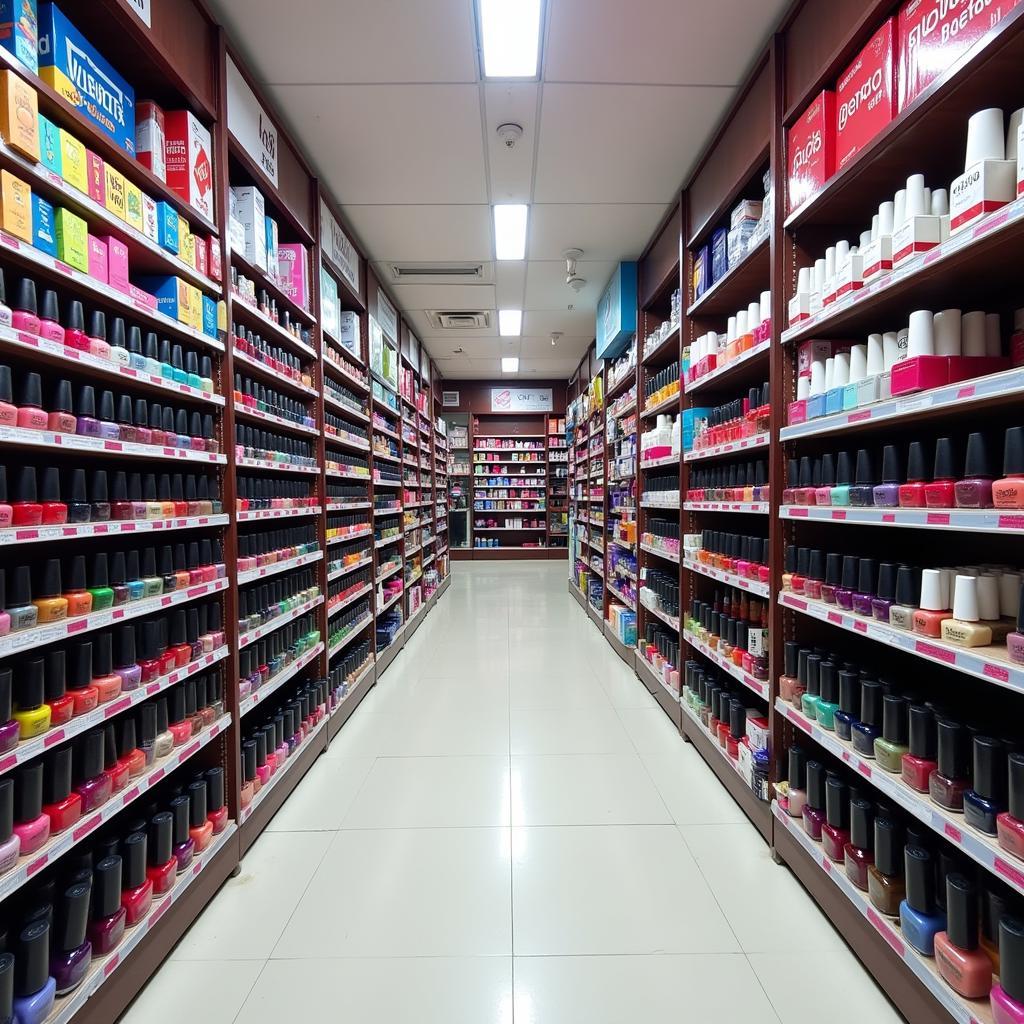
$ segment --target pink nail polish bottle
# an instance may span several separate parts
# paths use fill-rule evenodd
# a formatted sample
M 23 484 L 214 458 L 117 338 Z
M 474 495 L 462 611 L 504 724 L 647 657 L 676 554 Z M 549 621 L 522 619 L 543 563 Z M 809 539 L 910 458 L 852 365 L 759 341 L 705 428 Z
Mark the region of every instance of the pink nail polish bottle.
M 59 305 L 56 292 L 50 289 L 43 291 L 41 308 L 39 319 L 40 323 L 39 334 L 42 338 L 64 344 L 64 329 L 60 323 Z
M 1005 914 L 1000 920 L 998 929 L 1000 962 L 999 983 L 993 986 L 990 995 L 993 1024 L 1024 1024 L 1024 921 Z
M 12 316 L 12 325 L 15 329 L 30 334 L 38 336 L 40 331 L 40 322 L 37 313 L 37 304 L 35 284 L 34 280 L 24 277 L 19 284 L 17 298 L 14 304 Z
M 2 269 L 0 269 L 0 326 L 4 326 L 8 327 L 12 326 L 12 312 L 10 308 L 6 303 L 6 293 L 5 282 Z
M 14 831 L 14 781 L 9 776 L 0 780 L 0 876 L 15 866 L 20 855 L 20 838 Z
M 0 365 L 0 425 L 15 425 L 17 421 L 17 407 L 13 401 L 13 392 L 11 370 L 8 365 Z
M 19 838 L 22 856 L 27 856 L 39 850 L 50 837 L 50 818 L 42 812 L 43 782 L 43 761 L 38 761 L 22 766 L 15 775 L 14 810 L 14 832 Z
M 41 391 L 41 379 L 38 373 L 31 372 L 26 374 L 23 381 L 17 416 L 17 426 L 25 429 L 46 430 L 48 423 L 48 417 L 42 406 Z
M 105 314 L 101 311 L 93 311 L 90 320 L 90 326 L 88 338 L 90 354 L 99 358 L 110 359 L 110 348 L 107 340 L 106 321 Z
M 964 479 L 958 480 L 954 486 L 955 501 L 958 508 L 991 508 L 993 504 L 992 495 L 992 488 L 994 476 L 988 459 L 984 435 L 975 432 L 970 434 L 968 438 Z
M 82 304 L 79 300 L 72 300 L 69 304 L 66 324 L 64 332 L 64 340 L 65 346 L 74 350 L 87 352 L 89 348 L 89 339 L 85 332 L 84 310 Z
M 76 433 L 77 422 L 73 413 L 71 383 L 68 379 L 58 381 L 54 394 L 51 411 L 49 412 L 47 427 L 51 432 L 72 434 Z
M 80 780 L 75 787 L 76 792 L 82 797 L 82 813 L 86 815 L 101 806 L 110 798 L 112 789 L 112 780 L 104 771 L 104 733 L 98 729 L 86 734 L 82 742 L 79 775 Z

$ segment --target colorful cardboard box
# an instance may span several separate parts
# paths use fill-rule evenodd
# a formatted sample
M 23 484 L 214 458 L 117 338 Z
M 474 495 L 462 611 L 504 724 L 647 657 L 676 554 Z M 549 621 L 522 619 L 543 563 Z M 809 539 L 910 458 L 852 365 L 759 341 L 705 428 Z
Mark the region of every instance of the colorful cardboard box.
M 166 250 L 177 255 L 179 251 L 180 229 L 180 223 L 177 211 L 169 204 L 165 202 L 156 202 L 157 241 L 159 245 Z
M 0 44 L 34 73 L 38 74 L 38 16 L 36 0 L 0 0 Z
M 278 246 L 278 279 L 284 292 L 301 308 L 308 309 L 310 304 L 309 258 L 307 248 L 300 243 L 283 243 Z
M 122 220 L 126 220 L 126 199 L 125 180 L 124 176 L 109 164 L 105 164 L 105 203 L 106 209 Z
M 59 134 L 61 147 L 62 177 L 71 185 L 83 193 L 88 193 L 88 167 L 86 147 L 74 136 L 63 129 L 59 129 Z
M 235 215 L 242 226 L 244 233 L 244 244 L 241 251 L 248 262 L 262 270 L 267 271 L 266 225 L 264 196 L 255 186 L 241 186 L 231 189 L 234 197 Z
M 59 130 L 57 126 L 43 115 L 38 116 L 39 128 L 40 152 L 40 163 L 53 173 L 62 177 L 61 143 Z
M 32 223 L 32 193 L 29 185 L 6 170 L 0 170 L 0 212 L 2 212 L 2 229 L 30 244 L 33 240 Z
M 216 300 L 205 294 L 201 296 L 202 308 L 202 324 L 201 329 L 208 337 L 216 338 L 218 334 L 218 305 Z
M 125 219 L 127 224 L 141 233 L 144 229 L 143 195 L 140 188 L 125 177 Z
M 130 294 L 129 267 L 129 255 L 127 247 L 121 240 L 113 236 L 101 236 L 100 240 L 106 244 L 108 256 L 108 284 L 124 294 Z
M 207 240 L 208 258 L 208 273 L 211 279 L 218 282 L 222 281 L 223 269 L 220 239 L 211 235 Z
M 186 282 L 173 275 L 142 276 L 135 281 L 136 286 L 154 297 L 159 311 L 165 315 L 181 323 L 188 323 L 189 315 L 189 288 Z
M 817 193 L 835 172 L 836 144 L 835 92 L 826 89 L 816 97 L 787 132 L 787 155 L 788 211 L 792 212 L 800 207 Z
M 135 148 L 135 103 L 134 90 L 53 3 L 44 3 L 39 12 L 39 75 L 45 81 L 118 145 L 134 156 Z
M 56 225 L 57 257 L 70 266 L 86 274 L 89 272 L 88 227 L 85 220 L 65 208 L 61 207 L 56 210 Z
M 165 118 L 163 109 L 151 100 L 138 102 L 136 110 L 136 156 L 138 161 L 162 181 L 166 181 L 165 142 Z
M 880 132 L 895 118 L 897 102 L 895 50 L 896 18 L 888 18 L 838 80 L 836 92 L 836 171 L 841 170 Z
M 9 146 L 34 161 L 39 161 L 40 152 L 38 97 L 36 91 L 11 70 L 5 70 L 0 73 L 0 133 Z
M 143 212 L 143 232 L 148 239 L 158 244 L 157 209 L 157 205 L 154 199 L 143 192 L 142 196 Z
M 196 242 L 195 237 L 191 232 L 185 222 L 181 220 L 179 228 L 179 249 L 178 254 L 180 259 L 187 265 L 194 268 L 196 261 L 195 251 L 196 247 Z
M 202 237 L 193 235 L 195 254 L 195 269 L 203 275 L 208 276 L 209 268 L 209 260 L 208 247 L 205 240 Z
M 213 219 L 212 139 L 210 133 L 189 110 L 164 112 L 166 174 L 167 184 L 195 209 L 209 220 Z
M 88 150 L 86 151 L 87 163 L 88 193 L 91 199 L 105 207 L 106 203 L 106 163 L 96 154 Z
M 109 263 L 108 248 L 105 242 L 90 234 L 88 238 L 88 248 L 89 270 L 90 276 L 106 284 L 109 280 Z
M 32 216 L 33 242 L 34 246 L 52 257 L 57 257 L 57 249 L 54 207 L 39 195 L 32 194 Z

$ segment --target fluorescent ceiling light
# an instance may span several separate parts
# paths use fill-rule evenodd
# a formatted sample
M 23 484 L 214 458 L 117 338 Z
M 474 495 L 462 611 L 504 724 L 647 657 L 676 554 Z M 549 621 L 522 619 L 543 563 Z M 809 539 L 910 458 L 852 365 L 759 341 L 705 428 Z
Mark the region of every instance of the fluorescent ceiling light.
M 528 207 L 523 204 L 504 204 L 493 206 L 496 260 L 522 260 L 525 256 Z
M 516 309 L 504 309 L 498 311 L 499 323 L 499 334 L 503 337 L 510 337 L 521 335 L 522 314 L 522 310 Z
M 514 373 L 519 371 L 519 357 L 503 357 L 501 360 L 502 373 Z
M 478 0 L 478 17 L 483 55 L 483 73 L 486 78 L 535 78 L 538 73 L 541 12 L 541 0 Z

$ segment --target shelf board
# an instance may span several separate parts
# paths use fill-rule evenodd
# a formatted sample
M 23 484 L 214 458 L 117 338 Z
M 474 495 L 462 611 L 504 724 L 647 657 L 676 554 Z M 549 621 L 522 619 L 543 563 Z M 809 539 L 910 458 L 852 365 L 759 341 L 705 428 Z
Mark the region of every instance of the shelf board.
M 328 603 L 327 612 L 328 619 L 348 607 L 361 597 L 365 596 L 371 592 L 373 588 L 370 582 L 369 582 L 332 604 Z
M 655 501 L 641 498 L 639 505 L 641 509 L 668 511 L 679 510 L 681 506 L 678 497 L 670 502 Z
M 640 412 L 640 416 L 644 418 L 652 417 L 669 410 L 677 412 L 682 396 L 682 389 L 681 391 L 672 394 L 661 401 L 652 406 L 645 406 Z
M 327 581 L 329 582 L 342 577 L 364 566 L 372 565 L 373 557 L 364 557 L 355 562 L 344 564 L 339 569 L 330 570 L 327 575 Z
M 241 700 L 239 704 L 239 717 L 244 716 L 255 707 L 276 691 L 286 682 L 295 676 L 304 668 L 318 657 L 324 650 L 324 642 L 319 642 L 312 648 L 305 652 L 261 686 Z
M 15 448 L 44 449 L 82 454 L 176 461 L 221 465 L 226 464 L 227 458 L 225 454 L 194 451 L 190 449 L 169 447 L 42 430 L 27 429 L 14 426 L 0 426 L 0 446 L 9 445 Z
M 678 552 L 670 552 L 645 543 L 642 540 L 639 546 L 642 551 L 676 564 L 680 564 L 680 557 Z
M 224 514 L 155 520 L 113 520 L 105 522 L 48 526 L 16 527 L 0 530 L 0 547 L 16 544 L 86 539 L 98 537 L 112 537 L 150 533 L 219 527 L 229 523 L 229 516 Z
M 677 634 L 680 632 L 680 623 L 677 617 L 671 616 L 656 606 L 646 604 L 641 601 L 641 606 L 644 610 L 660 620 Z
M 313 348 L 301 340 L 260 310 L 237 292 L 230 292 L 232 319 L 241 319 L 255 325 L 257 332 L 269 332 L 271 337 L 263 340 L 274 340 L 282 343 L 312 360 L 316 360 L 316 354 Z
M 688 644 L 707 658 L 753 693 L 765 700 L 769 699 L 769 684 L 764 681 L 757 680 L 754 676 L 724 657 L 701 640 L 693 633 L 685 629 L 682 632 L 682 637 Z
M 932 529 L 962 532 L 992 533 L 1009 536 L 1024 534 L 1024 513 L 1012 510 L 984 509 L 924 509 L 869 507 L 864 508 L 790 505 L 781 505 L 779 511 L 779 517 L 786 520 L 925 529 Z
M 681 453 L 676 452 L 672 454 L 665 456 L 640 462 L 640 469 L 644 471 L 648 471 L 664 467 L 678 465 L 680 461 Z
M 723 512 L 764 515 L 769 515 L 769 502 L 722 502 L 712 501 L 692 502 L 688 501 L 683 503 L 683 510 L 694 512 Z
M 720 279 L 709 287 L 706 292 L 686 310 L 687 317 L 726 317 L 760 298 L 760 292 L 768 290 L 770 279 L 770 238 L 766 236 Z
M 733 455 L 741 452 L 769 447 L 770 441 L 770 435 L 767 431 L 750 437 L 690 451 L 685 453 L 684 462 L 689 463 Z
M 650 366 L 656 363 L 660 365 L 671 361 L 673 357 L 678 358 L 679 352 L 679 326 L 677 325 L 653 350 L 642 356 L 640 361 L 643 366 Z M 671 350 L 674 343 L 676 347 L 675 351 Z
M 683 560 L 684 568 L 688 570 L 726 584 L 766 598 L 770 597 L 770 584 L 748 579 L 734 573 L 719 570 L 695 560 L 687 558 Z
M 319 466 L 310 466 L 249 457 L 240 456 L 236 458 L 236 466 L 246 468 L 311 475 L 319 475 L 320 471 Z
M 298 423 L 261 410 L 248 408 L 237 403 L 234 410 L 236 416 L 270 425 L 278 429 L 310 436 L 319 436 L 321 431 L 318 427 Z
M 323 557 L 323 552 L 318 550 L 283 560 L 275 563 L 250 570 L 238 572 L 237 581 L 240 586 L 274 575 L 320 561 Z
M 629 609 L 635 612 L 637 610 L 636 601 L 630 598 L 612 585 L 610 581 L 606 580 L 606 590 Z
M 289 376 L 281 374 L 273 368 L 252 357 L 235 345 L 231 351 L 234 360 L 243 366 L 245 370 L 251 372 L 272 384 L 314 399 L 320 395 L 319 390 Z

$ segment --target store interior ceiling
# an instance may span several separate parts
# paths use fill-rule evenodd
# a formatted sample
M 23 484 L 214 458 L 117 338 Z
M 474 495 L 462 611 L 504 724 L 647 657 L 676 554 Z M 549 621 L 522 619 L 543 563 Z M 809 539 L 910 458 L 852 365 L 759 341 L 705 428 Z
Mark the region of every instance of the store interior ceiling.
M 502 378 L 502 357 L 519 357 L 518 370 L 503 377 L 543 380 L 571 377 L 594 335 L 596 305 L 618 261 L 636 259 L 671 205 L 790 0 L 543 0 L 540 5 L 540 69 L 533 79 L 486 79 L 479 30 L 483 0 L 214 0 L 213 7 L 341 210 L 443 376 L 454 380 Z M 528 204 L 525 259 L 495 260 L 493 204 Z M 501 338 L 496 314 L 499 309 L 522 309 L 521 334 Z M 567 250 L 582 250 L 575 263 L 576 288 L 567 283 Z M 480 319 L 454 318 L 458 326 L 441 326 L 440 313 L 480 313 Z

